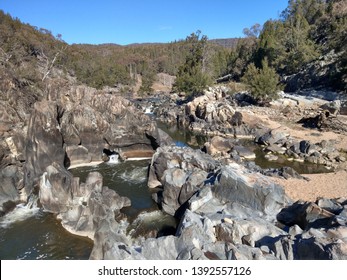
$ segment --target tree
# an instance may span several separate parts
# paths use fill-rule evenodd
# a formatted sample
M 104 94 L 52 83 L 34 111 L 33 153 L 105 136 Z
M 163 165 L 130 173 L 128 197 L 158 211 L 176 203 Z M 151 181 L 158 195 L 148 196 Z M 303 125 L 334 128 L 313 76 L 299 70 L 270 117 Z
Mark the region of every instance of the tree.
M 152 86 L 154 82 L 155 78 L 155 73 L 153 65 L 151 65 L 145 62 L 143 62 L 140 73 L 142 77 L 142 84 L 139 90 L 139 93 L 144 94 L 148 94 L 152 92 L 153 91 Z
M 245 28 L 244 27 L 243 32 L 246 37 L 251 37 L 258 38 L 259 34 L 260 36 L 261 30 L 262 28 L 260 24 L 257 23 L 255 24 L 250 28 Z
M 285 66 L 284 62 L 286 54 L 286 49 L 283 43 L 281 38 L 285 36 L 284 24 L 280 21 L 269 20 L 265 23 L 261 34 L 259 39 L 258 48 L 255 55 L 255 61 L 256 65 L 261 66 L 261 61 L 266 57 L 270 66 L 274 67 L 278 70 L 281 71 Z
M 195 95 L 200 93 L 209 85 L 210 81 L 209 77 L 204 71 L 204 52 L 207 42 L 207 36 L 201 36 L 201 32 L 197 31 L 186 38 L 186 42 L 189 46 L 189 51 L 185 58 L 185 62 L 179 67 L 174 87 L 176 91 L 184 92 L 190 95 Z
M 316 49 L 316 46 L 313 41 L 309 38 L 310 27 L 302 12 L 299 8 L 296 14 L 289 18 L 286 25 L 286 30 L 285 34 L 287 35 L 284 39 L 284 44 L 288 50 L 286 58 L 287 72 L 292 73 L 296 72 L 300 70 L 302 66 L 313 60 L 317 58 L 319 54 Z
M 277 93 L 281 88 L 279 85 L 279 77 L 273 67 L 269 67 L 267 59 L 262 60 L 262 68 L 257 68 L 254 63 L 249 64 L 246 71 L 244 75 L 240 80 L 247 85 L 248 89 L 252 95 L 257 101 L 259 103 L 267 103 L 267 102 L 277 98 Z

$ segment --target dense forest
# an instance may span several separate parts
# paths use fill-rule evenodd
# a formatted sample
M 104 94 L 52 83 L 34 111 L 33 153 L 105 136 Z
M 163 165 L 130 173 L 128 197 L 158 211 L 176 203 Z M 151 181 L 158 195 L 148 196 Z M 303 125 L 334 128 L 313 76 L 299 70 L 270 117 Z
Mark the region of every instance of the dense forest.
M 270 19 L 262 26 L 255 24 L 251 27 L 244 29 L 245 38 L 210 40 L 198 31 L 181 40 L 165 44 L 153 43 L 123 46 L 114 44 L 91 45 L 81 44 L 68 45 L 62 40 L 63 36 L 59 34 L 55 36 L 47 29 L 30 26 L 0 11 L 0 78 L 9 77 L 20 87 L 29 87 L 33 85 L 44 90 L 46 79 L 53 75 L 53 69 L 73 78 L 78 82 L 97 88 L 121 86 L 122 90 L 129 90 L 135 83 L 140 74 L 142 78 L 142 86 L 140 91 L 149 93 L 156 73 L 166 73 L 172 75 L 202 75 L 204 86 L 213 83 L 220 77 L 227 76 L 227 81 L 246 82 L 251 73 L 260 73 L 265 64 L 272 75 L 276 74 L 279 78 L 272 79 L 277 83 L 281 82 L 290 91 L 289 78 L 302 73 L 301 85 L 294 79 L 300 88 L 311 87 L 324 87 L 346 92 L 347 88 L 347 4 L 345 0 L 290 0 L 287 7 L 282 13 L 279 19 Z M 325 73 L 318 73 L 322 66 Z M 187 68 L 199 66 L 192 71 Z M 192 57 L 197 50 L 199 56 Z M 316 79 L 311 75 L 321 75 Z M 190 80 L 191 84 L 200 82 Z M 3 83 L 0 87 L 7 87 Z

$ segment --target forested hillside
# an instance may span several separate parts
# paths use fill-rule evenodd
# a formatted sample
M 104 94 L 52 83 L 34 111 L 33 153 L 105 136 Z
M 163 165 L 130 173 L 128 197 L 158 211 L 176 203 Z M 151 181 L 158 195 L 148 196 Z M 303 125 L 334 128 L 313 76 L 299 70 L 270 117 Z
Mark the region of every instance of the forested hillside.
M 268 20 L 262 27 L 258 24 L 244 30 L 245 38 L 215 40 L 207 41 L 203 48 L 201 70 L 213 83 L 218 77 L 229 75 L 229 80 L 240 81 L 251 63 L 260 70 L 266 58 L 268 66 L 281 76 L 282 83 L 287 83 L 287 89 L 292 90 L 308 87 L 325 87 L 343 91 L 347 90 L 347 51 L 347 4 L 345 0 L 290 0 L 287 9 L 283 11 L 280 18 Z M 132 86 L 140 74 L 142 78 L 142 91 L 150 93 L 155 74 L 160 73 L 176 75 L 192 49 L 191 42 L 187 39 L 164 44 L 136 44 L 124 46 L 114 44 L 92 45 L 81 44 L 69 45 L 62 40 L 62 35 L 53 36 L 50 31 L 25 24 L 0 11 L 0 77 L 13 76 L 18 84 L 23 87 L 33 85 L 43 90 L 45 79 L 53 74 L 52 68 L 57 69 L 80 82 L 98 88 L 120 85 L 126 89 Z M 292 88 L 290 84 L 295 84 L 298 88 Z

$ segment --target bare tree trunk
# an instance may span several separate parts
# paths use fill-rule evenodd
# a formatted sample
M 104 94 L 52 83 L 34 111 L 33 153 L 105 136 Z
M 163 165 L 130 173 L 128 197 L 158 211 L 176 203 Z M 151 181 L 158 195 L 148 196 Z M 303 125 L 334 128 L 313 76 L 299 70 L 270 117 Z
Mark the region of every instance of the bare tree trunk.
M 0 61 L 5 62 L 7 62 L 11 59 L 12 55 L 13 54 L 9 54 L 5 52 L 1 47 L 0 49 Z
M 42 51 L 42 54 L 43 56 L 46 61 L 46 70 L 44 76 L 43 75 L 42 81 L 44 81 L 48 76 L 53 68 L 54 64 L 56 61 L 58 57 L 66 48 L 66 45 L 65 47 L 61 47 L 63 48 L 57 52 L 51 61 L 49 59 Z

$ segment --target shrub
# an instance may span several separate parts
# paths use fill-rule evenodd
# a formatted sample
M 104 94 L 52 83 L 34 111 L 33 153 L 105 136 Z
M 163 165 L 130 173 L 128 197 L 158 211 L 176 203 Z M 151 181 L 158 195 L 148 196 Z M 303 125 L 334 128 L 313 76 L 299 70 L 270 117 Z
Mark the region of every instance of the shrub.
M 262 68 L 257 68 L 253 63 L 249 64 L 244 75 L 240 80 L 247 85 L 247 88 L 252 96 L 256 99 L 258 103 L 265 103 L 277 98 L 278 97 L 277 92 L 282 89 L 279 85 L 279 76 L 276 72 L 274 68 L 269 67 L 267 59 L 262 60 Z

